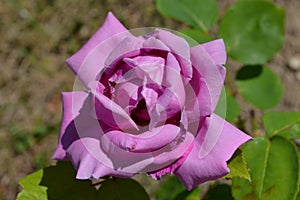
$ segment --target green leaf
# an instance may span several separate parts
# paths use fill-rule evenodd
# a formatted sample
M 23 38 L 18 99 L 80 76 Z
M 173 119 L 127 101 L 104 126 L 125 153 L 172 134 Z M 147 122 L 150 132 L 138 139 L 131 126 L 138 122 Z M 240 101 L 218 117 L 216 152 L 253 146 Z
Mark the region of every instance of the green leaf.
M 68 162 L 60 162 L 55 166 L 47 167 L 27 176 L 19 181 L 19 184 L 23 187 L 23 191 L 18 195 L 17 200 L 29 200 L 33 199 L 44 200 L 61 199 L 70 200 L 93 199 L 97 198 L 97 191 L 90 181 L 76 180 L 75 175 L 76 173 L 72 165 Z
M 201 30 L 206 33 L 216 22 L 218 18 L 218 8 L 217 4 L 215 0 L 157 0 L 157 7 L 160 13 L 166 16 L 174 18 L 194 27 Z
M 136 181 L 132 179 L 112 178 L 113 179 L 108 179 L 103 183 L 102 184 L 99 190 L 99 199 L 112 200 L 121 200 L 119 199 L 126 200 L 149 200 L 149 197 L 144 188 Z
M 275 136 L 271 139 L 264 137 L 258 137 L 247 143 L 242 148 L 248 168 L 249 168 L 252 182 L 245 179 L 239 178 L 233 178 L 232 187 L 232 192 L 235 199 L 262 199 L 266 200 L 283 199 L 295 199 L 299 185 L 299 162 L 297 149 L 294 143 L 280 136 Z
M 171 176 L 156 194 L 156 200 L 171 200 L 169 199 L 176 200 L 198 200 L 200 197 L 200 191 L 199 187 L 194 188 L 192 191 L 187 191 L 180 181 L 178 180 L 176 176 Z
M 233 123 L 236 118 L 241 114 L 241 109 L 237 101 L 232 95 L 227 92 L 226 91 L 227 107 L 226 111 L 226 115 L 225 119 L 229 122 Z
M 226 12 L 220 23 L 219 32 L 219 36 L 224 39 L 228 53 L 232 58 L 246 64 L 261 64 L 272 58 L 277 51 L 281 48 L 284 37 L 284 20 L 285 14 L 284 9 L 266 0 L 239 0 L 231 6 Z
M 228 166 L 230 170 L 230 173 L 224 177 L 227 178 L 240 177 L 246 179 L 250 181 L 250 175 L 246 166 L 246 163 L 243 154 L 241 150 L 237 150 L 230 160 L 229 159 Z
M 271 137 L 278 134 L 279 135 L 293 139 L 300 139 L 300 112 L 269 112 L 265 114 L 264 114 L 262 118 L 264 126 L 266 133 L 269 137 Z
M 95 199 L 116 200 L 122 199 L 123 200 L 150 200 L 145 190 L 136 180 L 116 178 L 110 179 L 108 178 L 99 183 L 101 189 L 97 190 L 90 180 L 76 180 L 76 172 L 73 167 L 69 162 L 60 162 L 55 166 L 53 166 L 42 169 L 20 180 L 19 184 L 23 187 L 23 189 L 16 199 L 21 200 L 61 200 L 59 199 L 70 200 Z
M 190 46 L 195 46 L 195 45 L 208 42 L 213 40 L 214 39 L 210 36 L 201 31 L 202 30 L 193 29 L 185 28 L 187 29 L 183 29 L 179 32 L 183 33 L 183 35 L 186 35 L 196 41 L 196 44 L 195 42 Z
M 267 67 L 263 66 L 256 65 L 254 66 L 245 66 L 238 71 L 236 79 L 236 84 L 240 93 L 244 99 L 258 108 L 263 109 L 268 109 L 273 107 L 277 105 L 281 100 L 283 93 L 283 87 L 279 77 Z
M 203 200 L 234 200 L 231 193 L 231 189 L 229 185 L 223 184 L 217 184 L 212 187 L 211 187 L 204 197 Z

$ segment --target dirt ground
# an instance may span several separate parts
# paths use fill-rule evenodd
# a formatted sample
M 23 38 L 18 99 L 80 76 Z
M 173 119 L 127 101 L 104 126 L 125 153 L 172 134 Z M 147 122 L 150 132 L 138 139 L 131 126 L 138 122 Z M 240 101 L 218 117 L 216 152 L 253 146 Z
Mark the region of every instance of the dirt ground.
M 108 11 L 112 11 L 129 29 L 150 26 L 163 27 L 178 30 L 184 26 L 175 20 L 163 18 L 157 11 L 153 0 L 124 1 L 112 0 L 89 0 L 85 1 L 73 0 L 29 0 L 25 1 L 19 0 L 1 0 L 0 5 L 0 70 L 0 173 L 0 200 L 13 200 L 20 189 L 17 184 L 18 180 L 33 171 L 53 163 L 50 158 L 56 146 L 61 116 L 61 105 L 60 92 L 65 91 L 71 91 L 75 78 L 73 74 L 64 63 L 65 59 L 78 50 L 103 22 Z M 268 64 L 280 76 L 285 88 L 284 100 L 274 110 L 287 110 L 300 111 L 300 11 L 300 0 L 274 0 L 274 2 L 286 8 L 286 26 L 285 41 L 283 47 Z M 235 1 L 229 0 L 218 0 L 221 16 L 229 5 Z M 233 74 L 240 65 L 229 59 L 228 67 Z M 241 102 L 243 106 L 244 118 L 249 111 L 249 106 Z

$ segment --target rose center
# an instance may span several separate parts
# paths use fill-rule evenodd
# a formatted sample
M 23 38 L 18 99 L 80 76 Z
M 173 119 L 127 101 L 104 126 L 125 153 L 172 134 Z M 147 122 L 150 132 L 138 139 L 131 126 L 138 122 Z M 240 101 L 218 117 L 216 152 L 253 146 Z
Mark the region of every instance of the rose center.
M 136 107 L 131 111 L 130 116 L 135 122 L 137 125 L 142 126 L 146 126 L 150 123 L 150 119 L 146 105 L 146 103 L 144 99 L 141 99 L 138 103 Z

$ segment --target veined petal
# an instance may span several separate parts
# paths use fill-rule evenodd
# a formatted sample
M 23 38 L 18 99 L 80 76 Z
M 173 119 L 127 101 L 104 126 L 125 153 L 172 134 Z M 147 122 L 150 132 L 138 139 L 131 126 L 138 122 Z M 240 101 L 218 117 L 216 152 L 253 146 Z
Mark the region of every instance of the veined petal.
M 155 128 L 150 131 L 147 131 L 138 135 L 132 135 L 121 131 L 115 130 L 107 132 L 105 135 L 109 140 L 117 146 L 127 151 L 139 153 L 144 152 L 152 152 L 162 148 L 170 143 L 178 136 L 181 131 L 179 127 L 174 125 L 168 124 L 167 124 L 160 127 Z
M 149 50 L 153 50 L 154 49 L 156 50 L 169 51 L 167 52 L 171 51 L 168 46 L 167 46 L 161 41 L 152 36 L 152 37 L 147 38 L 143 44 L 143 49 Z
M 183 157 L 188 155 L 186 155 L 186 153 L 193 144 L 195 138 L 194 138 L 193 134 L 189 133 L 190 132 L 185 132 L 178 137 L 177 140 L 175 140 L 167 146 L 157 151 L 153 152 L 154 158 L 153 162 L 151 166 L 152 170 L 147 170 L 148 172 L 154 170 L 152 169 L 159 170 L 164 168 L 171 167 L 169 166 Z
M 107 166 L 94 157 L 86 146 L 87 141 L 90 140 L 89 144 L 97 144 L 97 140 L 89 138 L 88 140 L 86 138 L 84 142 L 80 141 L 82 140 L 77 140 L 72 143 L 68 149 L 68 157 L 72 162 L 77 171 L 76 179 L 85 179 L 94 178 L 98 179 L 105 176 L 114 176 L 126 178 L 134 176 L 135 173 L 132 173 L 116 170 L 112 168 Z
M 95 80 L 97 75 L 104 67 L 104 62 L 110 54 L 112 50 L 116 48 L 123 39 L 131 34 L 115 17 L 110 11 L 107 16 L 104 23 L 101 28 L 97 30 L 97 31 L 80 50 L 68 59 L 67 58 L 67 63 L 72 70 L 84 84 L 86 87 L 90 82 Z
M 189 190 L 190 190 L 199 184 L 209 180 L 213 180 L 221 177 L 225 175 L 229 172 L 226 161 L 228 161 L 239 146 L 252 138 L 250 137 L 238 129 L 233 126 L 217 115 L 213 114 L 211 117 L 207 117 L 200 130 L 196 137 L 194 146 L 192 150 L 183 163 L 178 169 L 175 173 L 176 175 L 185 186 Z
M 134 74 L 136 78 L 144 79 L 144 77 L 147 77 L 147 83 L 151 80 L 155 83 L 161 85 L 164 73 L 164 59 L 160 57 L 150 56 L 138 56 L 134 58 L 125 58 L 124 61 L 129 65 L 134 68 Z M 126 73 L 125 76 L 126 78 Z
M 216 39 L 218 40 L 214 40 L 200 45 L 207 51 L 207 52 L 211 57 L 215 64 L 220 65 L 224 65 L 226 62 L 226 52 L 225 45 L 223 39 Z
M 190 48 L 188 43 L 183 38 L 176 35 L 170 32 L 163 30 L 158 30 L 157 39 L 161 40 L 161 41 L 171 49 L 171 51 L 175 56 L 179 62 L 180 64 L 183 76 L 189 80 L 191 79 L 193 71 L 192 70 L 192 65 L 190 59 Z
M 116 85 L 115 94 L 114 92 L 113 100 L 121 106 L 126 112 L 129 116 L 132 108 L 133 108 L 137 105 L 138 101 L 138 91 L 140 87 L 141 83 L 134 81 L 126 81 L 128 82 L 123 82 Z
M 110 99 L 105 96 L 102 94 L 97 92 L 92 89 L 91 92 L 93 95 L 92 109 L 91 111 L 93 116 L 100 120 L 104 123 L 112 127 L 123 129 L 130 129 L 139 130 L 139 129 L 135 123 L 125 111 L 124 109 Z
M 105 66 L 110 66 L 105 70 L 111 70 L 111 68 L 114 69 L 114 65 L 118 62 L 127 57 L 136 56 L 138 55 L 143 44 L 144 40 L 142 37 L 137 37 L 130 35 L 129 35 L 115 47 L 105 62 Z
M 187 115 L 189 120 L 189 122 L 193 122 L 198 121 L 203 117 L 210 116 L 213 112 L 214 107 L 213 106 L 213 100 L 212 98 L 210 89 L 204 77 L 202 77 L 198 70 L 195 69 L 193 72 L 193 76 L 190 82 L 186 85 L 185 89 L 186 95 L 186 102 L 185 106 Z
M 212 58 L 204 48 L 200 45 L 196 46 L 191 48 L 191 58 L 193 65 L 194 68 L 193 73 L 193 79 L 195 79 L 191 81 L 191 85 L 196 91 L 198 87 L 199 88 L 201 93 L 201 82 L 197 82 L 198 78 L 195 78 L 195 76 L 199 75 L 199 78 L 203 78 L 202 81 L 204 81 L 206 86 L 207 86 L 209 94 L 205 94 L 204 98 L 210 98 L 211 104 L 210 114 L 213 112 L 218 102 L 220 96 L 224 81 L 225 75 L 225 68 L 219 65 L 216 65 Z M 197 96 L 199 97 L 198 99 L 201 103 L 201 98 L 203 98 L 203 95 L 199 96 L 197 95 L 200 94 L 196 92 Z M 202 105 L 202 103 L 199 104 Z
M 180 158 L 170 165 L 166 167 L 155 171 L 150 172 L 146 173 L 152 177 L 152 178 L 156 180 L 160 180 L 162 176 L 166 174 L 166 173 L 173 174 L 178 167 L 183 163 L 185 159 L 189 154 L 193 147 L 194 143 L 191 143 L 188 148 Z
M 52 158 L 52 159 L 59 160 L 65 160 L 67 159 L 66 154 L 66 148 L 74 141 L 79 138 L 74 121 L 74 119 L 78 116 L 82 109 L 85 101 L 86 101 L 88 97 L 88 93 L 84 92 L 64 92 L 63 94 L 62 92 L 63 108 L 63 113 L 61 126 L 60 131 L 57 148 Z M 64 135 L 68 135 L 68 140 L 64 140 L 62 139 L 67 136 Z M 89 124 L 88 119 L 85 123 Z M 76 99 L 76 101 L 72 100 Z

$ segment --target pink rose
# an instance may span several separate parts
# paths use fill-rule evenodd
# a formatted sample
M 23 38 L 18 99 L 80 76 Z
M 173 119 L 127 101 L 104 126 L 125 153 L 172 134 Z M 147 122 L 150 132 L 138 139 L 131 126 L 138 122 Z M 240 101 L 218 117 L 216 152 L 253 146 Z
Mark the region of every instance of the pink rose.
M 113 14 L 109 13 L 103 25 L 79 51 L 66 61 L 85 87 L 86 91 L 63 92 L 63 116 L 58 145 L 52 159 L 59 160 L 70 160 L 77 170 L 77 179 L 99 178 L 105 176 L 131 177 L 137 173 L 145 172 L 157 180 L 166 173 L 174 173 L 189 190 L 202 182 L 219 178 L 225 175 L 229 172 L 226 162 L 240 145 L 251 138 L 217 115 L 213 113 L 219 99 L 225 76 L 225 69 L 222 65 L 226 62 L 226 54 L 223 40 L 217 40 L 190 48 L 187 42 L 182 38 L 168 31 L 157 29 L 153 33 L 140 36 L 134 36 L 115 18 Z

